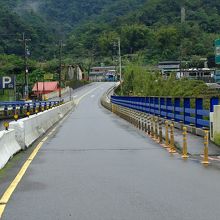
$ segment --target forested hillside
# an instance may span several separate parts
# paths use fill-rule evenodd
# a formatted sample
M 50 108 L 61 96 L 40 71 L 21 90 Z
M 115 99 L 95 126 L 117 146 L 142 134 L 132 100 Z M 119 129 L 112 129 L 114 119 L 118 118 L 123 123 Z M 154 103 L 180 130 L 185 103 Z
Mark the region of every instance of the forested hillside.
M 213 40 L 220 36 L 220 1 L 214 0 L 181 0 L 89 0 L 65 0 L 61 1 L 57 0 L 0 0 L 0 32 L 1 36 L 0 45 L 0 49 L 1 53 L 16 54 L 21 54 L 22 48 L 17 39 L 21 37 L 20 33 L 25 32 L 32 41 L 30 45 L 33 57 L 40 60 L 47 59 L 52 59 L 56 54 L 56 44 L 61 38 L 66 42 L 65 55 L 72 58 L 80 58 L 91 57 L 96 60 L 101 60 L 101 57 L 112 57 L 116 52 L 114 44 L 119 36 L 121 38 L 123 54 L 142 54 L 147 62 L 152 62 L 163 59 L 178 59 L 180 55 L 180 42 L 182 42 L 182 54 L 185 59 L 190 59 L 194 56 L 204 57 L 213 54 Z M 186 21 L 181 25 L 181 6 L 184 6 L 186 10 Z
M 213 53 L 213 40 L 219 36 L 220 32 L 220 1 L 195 0 L 193 1 L 188 0 L 183 3 L 183 1 L 169 0 L 149 0 L 135 8 L 130 10 L 121 16 L 115 16 L 115 11 L 108 7 L 99 15 L 93 20 L 84 24 L 74 31 L 69 39 L 69 45 L 72 45 L 72 49 L 73 55 L 83 45 L 83 52 L 93 50 L 95 55 L 102 55 L 104 56 L 112 54 L 112 42 L 117 36 L 121 36 L 123 54 L 143 53 L 147 60 L 176 59 L 180 56 L 180 43 L 182 42 L 183 51 L 182 54 L 185 59 L 191 59 L 192 56 L 198 56 L 205 57 Z M 186 21 L 181 24 L 181 6 L 184 5 L 186 12 Z M 118 15 L 120 13 L 120 7 L 115 7 Z M 119 1 L 122 5 L 124 1 Z

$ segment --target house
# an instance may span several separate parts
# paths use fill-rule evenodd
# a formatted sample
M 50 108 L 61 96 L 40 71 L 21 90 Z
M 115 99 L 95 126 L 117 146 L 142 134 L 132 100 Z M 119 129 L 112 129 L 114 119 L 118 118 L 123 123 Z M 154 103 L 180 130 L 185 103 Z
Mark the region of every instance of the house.
M 182 69 L 181 72 L 179 70 L 176 74 L 176 79 L 185 78 L 197 80 L 202 80 L 207 83 L 211 83 L 215 82 L 215 71 L 214 69 L 204 68 L 192 68 L 190 69 Z
M 161 61 L 163 62 L 159 62 L 158 67 L 160 70 L 162 74 L 162 75 L 169 76 L 171 72 L 172 73 L 177 73 L 175 72 L 179 71 L 181 62 L 179 61 Z
M 32 90 L 34 94 L 35 95 L 37 96 L 46 94 L 56 91 L 60 90 L 59 89 L 59 83 L 55 81 L 53 82 L 36 82 Z
M 89 78 L 90 81 L 115 81 L 117 77 L 116 68 L 115 66 L 102 66 L 100 67 L 93 67 L 90 69 Z

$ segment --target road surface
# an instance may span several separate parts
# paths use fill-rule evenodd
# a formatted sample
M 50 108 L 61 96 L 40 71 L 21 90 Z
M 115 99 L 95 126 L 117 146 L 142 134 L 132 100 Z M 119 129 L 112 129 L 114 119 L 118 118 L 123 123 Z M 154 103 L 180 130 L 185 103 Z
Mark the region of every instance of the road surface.
M 103 108 L 99 102 L 101 94 L 110 87 L 113 83 L 97 83 L 89 87 L 91 92 L 82 99 L 77 107 L 68 117 L 57 131 L 45 142 L 15 190 L 6 206 L 2 219 L 8 220 L 137 220 L 218 220 L 220 216 L 220 171 L 212 166 L 204 167 L 199 162 L 190 160 L 184 161 L 177 156 L 172 156 L 164 149 L 129 124 Z M 88 92 L 88 89 L 80 90 L 78 97 Z

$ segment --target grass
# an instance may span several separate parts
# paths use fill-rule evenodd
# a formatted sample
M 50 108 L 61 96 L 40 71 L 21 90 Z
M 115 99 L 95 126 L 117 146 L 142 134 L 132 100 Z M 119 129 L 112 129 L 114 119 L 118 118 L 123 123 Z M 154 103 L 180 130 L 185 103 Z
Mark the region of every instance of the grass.
M 14 90 L 4 90 L 4 93 L 1 89 L 0 96 L 0 101 L 14 101 Z

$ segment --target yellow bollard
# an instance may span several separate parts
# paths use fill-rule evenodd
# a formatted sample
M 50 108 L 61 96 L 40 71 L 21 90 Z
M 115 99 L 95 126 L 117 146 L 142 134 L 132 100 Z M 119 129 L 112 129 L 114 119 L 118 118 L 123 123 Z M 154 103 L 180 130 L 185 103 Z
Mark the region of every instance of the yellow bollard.
M 208 150 L 209 136 L 209 131 L 203 131 L 205 132 L 204 141 L 204 157 L 202 163 L 202 164 L 207 165 L 209 164 L 208 154 Z
M 162 144 L 163 143 L 163 139 L 162 128 L 162 123 L 163 122 L 159 121 L 159 143 Z
M 144 132 L 147 133 L 147 116 L 145 114 L 144 121 Z
M 19 117 L 18 114 L 15 114 L 14 116 L 14 120 L 17 121 Z
M 147 127 L 148 135 L 152 134 L 151 133 L 151 126 L 150 117 L 148 115 L 147 120 Z
M 183 127 L 183 146 L 182 157 L 183 159 L 187 159 L 189 156 L 188 157 L 187 144 L 187 127 Z
M 176 153 L 176 151 L 174 141 L 174 127 L 173 122 L 170 126 L 170 148 L 169 152 L 172 153 Z
M 115 113 L 115 104 L 112 104 L 112 112 Z
M 142 114 L 138 113 L 138 129 L 141 130 L 141 115 Z
M 155 118 L 154 123 L 155 127 L 154 125 L 155 128 L 155 132 L 154 137 L 157 141 L 158 137 L 158 120 L 159 119 Z
M 145 128 L 144 123 L 145 117 L 143 113 L 142 116 L 142 120 L 141 127 L 142 131 L 145 131 Z
M 4 126 L 6 131 L 8 131 L 9 127 L 9 121 L 8 123 L 7 121 L 3 123 Z
M 169 147 L 169 125 L 168 121 L 165 121 L 165 146 L 168 147 Z
M 151 137 L 154 137 L 154 128 L 153 121 L 154 123 L 154 118 L 152 116 L 151 121 Z

